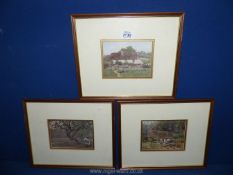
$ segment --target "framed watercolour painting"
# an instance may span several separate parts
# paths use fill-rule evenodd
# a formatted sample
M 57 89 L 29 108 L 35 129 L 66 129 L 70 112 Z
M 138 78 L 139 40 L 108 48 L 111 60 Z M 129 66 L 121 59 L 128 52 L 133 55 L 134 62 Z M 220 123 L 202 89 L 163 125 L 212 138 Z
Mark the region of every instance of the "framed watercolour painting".
M 207 152 L 210 128 L 214 101 L 210 99 L 203 99 L 199 100 L 150 100 L 128 101 L 119 101 L 120 106 L 119 111 L 120 116 L 119 133 L 119 145 L 120 168 L 140 168 L 151 169 L 182 168 L 194 168 L 206 166 Z
M 78 101 L 48 100 L 24 100 L 25 120 L 28 136 L 31 157 L 33 166 L 52 167 L 87 167 L 114 168 L 114 159 L 115 149 L 114 140 L 114 126 L 112 102 L 106 101 Z
M 51 149 L 78 149 L 82 150 L 83 149 L 87 149 L 94 150 L 94 129 L 93 120 L 72 120 L 48 119 L 49 140 Z
M 123 99 L 166 98 L 175 98 L 176 84 L 183 28 L 184 14 L 180 13 L 126 13 L 124 14 L 75 14 L 71 16 L 72 24 L 74 47 L 79 91 L 81 99 L 96 98 Z
M 107 78 L 111 79 L 118 78 L 116 79 L 125 78 L 152 78 L 153 62 L 153 58 L 154 40 L 101 40 L 102 54 L 102 79 Z
M 141 123 L 141 151 L 181 151 L 185 150 L 186 136 L 187 124 L 187 120 L 142 120 Z

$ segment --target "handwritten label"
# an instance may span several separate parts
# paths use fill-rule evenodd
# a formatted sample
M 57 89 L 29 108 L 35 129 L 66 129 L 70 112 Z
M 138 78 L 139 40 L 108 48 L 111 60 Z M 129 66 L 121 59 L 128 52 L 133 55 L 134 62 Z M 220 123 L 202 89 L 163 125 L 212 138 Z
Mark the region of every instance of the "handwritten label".
M 131 38 L 132 36 L 131 32 L 127 31 L 124 31 L 123 34 L 123 38 L 127 39 L 125 38 Z

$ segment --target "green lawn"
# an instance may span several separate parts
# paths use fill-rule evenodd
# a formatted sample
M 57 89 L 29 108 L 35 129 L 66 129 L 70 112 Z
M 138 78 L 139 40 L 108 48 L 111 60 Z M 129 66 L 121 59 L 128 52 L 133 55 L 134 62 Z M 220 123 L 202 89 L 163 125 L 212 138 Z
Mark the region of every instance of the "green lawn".
M 164 146 L 157 142 L 151 142 L 149 141 L 145 142 L 146 141 L 142 142 L 142 150 L 159 150 L 157 151 L 162 150 L 183 150 L 184 148 L 184 143 L 179 143 L 178 145 L 174 146 Z
M 146 68 L 142 70 L 128 70 L 124 72 L 119 73 L 117 74 L 121 76 L 119 77 L 118 77 L 116 73 L 114 72 L 112 71 L 114 70 L 108 69 L 109 70 L 105 69 L 103 72 L 103 78 L 149 78 L 151 77 L 151 68 Z
M 143 142 L 142 145 L 142 149 L 145 150 L 149 150 L 153 149 L 154 150 L 160 150 L 162 148 L 160 144 L 153 142 Z
M 116 78 L 117 77 L 115 73 L 110 69 L 104 69 L 103 72 L 103 78 Z

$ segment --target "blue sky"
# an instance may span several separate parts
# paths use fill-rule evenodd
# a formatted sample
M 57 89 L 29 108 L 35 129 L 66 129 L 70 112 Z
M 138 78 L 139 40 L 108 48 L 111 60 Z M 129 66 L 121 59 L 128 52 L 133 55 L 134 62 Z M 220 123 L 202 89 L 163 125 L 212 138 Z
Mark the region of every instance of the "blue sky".
M 127 46 L 131 46 L 138 52 L 142 51 L 147 52 L 152 52 L 152 41 L 133 41 L 135 42 L 129 41 L 104 41 L 103 44 L 103 53 L 104 55 L 108 55 L 113 52 L 117 52 L 121 50 L 121 48 L 126 48 Z

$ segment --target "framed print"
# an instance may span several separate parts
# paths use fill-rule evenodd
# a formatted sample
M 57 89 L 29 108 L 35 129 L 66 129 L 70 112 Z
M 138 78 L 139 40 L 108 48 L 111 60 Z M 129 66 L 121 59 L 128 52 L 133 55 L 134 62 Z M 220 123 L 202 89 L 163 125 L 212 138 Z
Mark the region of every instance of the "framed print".
M 64 167 L 88 167 L 113 168 L 115 159 L 114 129 L 113 108 L 113 103 L 109 101 L 100 101 L 96 100 L 82 101 L 49 100 L 24 100 L 25 120 L 28 136 L 31 157 L 33 166 Z
M 186 138 L 187 124 L 187 120 L 142 120 L 141 123 L 141 151 L 184 151 L 185 149 Z
M 119 148 L 120 166 L 122 169 L 135 168 L 156 169 L 177 168 L 190 168 L 205 167 L 206 165 L 208 142 L 214 101 L 211 99 L 199 99 L 197 100 L 150 100 L 128 101 L 120 101 L 119 104 L 120 105 L 119 110 L 120 117 L 119 128 Z
M 177 76 L 183 28 L 184 13 L 126 13 L 124 14 L 76 14 L 72 15 L 72 25 L 74 46 L 79 92 L 81 99 L 96 98 L 121 99 L 170 98 L 175 98 Z
M 48 119 L 49 140 L 51 149 L 75 149 L 79 150 L 86 149 L 94 150 L 94 127 L 93 120 L 72 120 Z
M 153 66 L 153 58 L 154 40 L 101 40 L 102 60 L 102 78 L 114 79 L 114 78 L 118 79 L 125 78 L 152 78 Z

